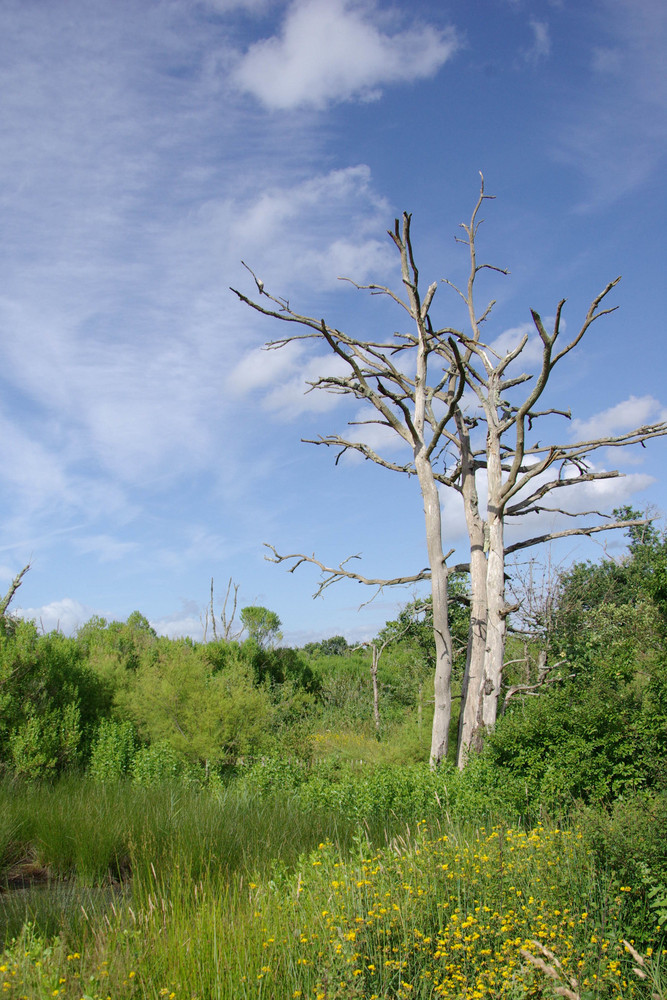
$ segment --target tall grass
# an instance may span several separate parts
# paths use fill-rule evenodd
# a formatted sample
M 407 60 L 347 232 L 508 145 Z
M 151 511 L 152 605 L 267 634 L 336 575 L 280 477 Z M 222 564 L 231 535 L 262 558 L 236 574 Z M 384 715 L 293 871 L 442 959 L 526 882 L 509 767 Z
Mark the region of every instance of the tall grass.
M 5 948 L 0 960 L 0 993 L 28 1000 L 215 1000 L 347 1000 L 438 1000 L 519 1000 L 560 995 L 575 1000 L 664 997 L 659 971 L 663 944 L 652 913 L 642 911 L 645 892 L 600 867 L 579 830 L 538 823 L 531 831 L 505 823 L 472 824 L 468 819 L 452 820 L 445 801 L 427 799 L 431 816 L 406 824 L 397 814 L 375 809 L 375 820 L 358 823 L 358 802 L 349 813 L 301 797 L 254 793 L 247 783 L 211 792 L 184 786 L 141 788 L 128 784 L 104 785 L 71 779 L 51 787 L 0 786 L 0 805 L 8 862 L 4 876 L 17 871 L 17 849 L 26 869 L 46 871 L 52 882 L 0 894 L 0 931 Z M 400 778 L 395 788 L 381 771 L 378 786 L 396 806 L 405 790 Z M 464 816 L 472 801 L 455 789 L 448 802 L 459 801 Z M 646 966 L 634 964 L 622 939 L 640 952 Z M 648 974 L 642 981 L 632 967 Z
M 501 827 L 472 831 L 419 822 L 381 847 L 360 834 L 346 851 L 325 840 L 300 856 L 291 871 L 283 864 L 254 879 L 239 871 L 226 879 L 216 862 L 196 874 L 184 859 L 169 873 L 149 864 L 134 876 L 131 897 L 114 901 L 104 911 L 87 912 L 75 923 L 63 923 L 57 936 L 48 939 L 29 923 L 6 948 L 2 959 L 0 989 L 11 996 L 129 1000 L 135 998 L 190 1000 L 240 1000 L 244 998 L 336 1000 L 353 997 L 359 1000 L 448 998 L 452 1000 L 479 1000 L 551 997 L 560 987 L 525 955 L 540 957 L 539 944 L 546 946 L 564 971 L 570 994 L 580 999 L 646 998 L 660 987 L 656 942 L 636 942 L 652 975 L 648 985 L 633 973 L 633 961 L 623 944 L 626 899 L 596 871 L 582 838 L 572 831 L 539 827 L 530 832 Z
M 0 881 L 17 872 L 17 861 L 23 861 L 32 873 L 39 866 L 51 879 L 76 878 L 83 884 L 99 886 L 122 880 L 139 868 L 151 865 L 167 872 L 185 860 L 193 878 L 215 866 L 223 873 L 265 870 L 275 858 L 291 864 L 302 851 L 326 837 L 343 842 L 350 839 L 357 825 L 356 821 L 328 808 L 295 809 L 290 797 L 279 793 L 259 795 L 247 788 L 230 788 L 211 792 L 177 784 L 143 788 L 127 783 L 101 784 L 84 779 L 65 778 L 56 785 L 0 784 L 0 856 L 3 860 Z

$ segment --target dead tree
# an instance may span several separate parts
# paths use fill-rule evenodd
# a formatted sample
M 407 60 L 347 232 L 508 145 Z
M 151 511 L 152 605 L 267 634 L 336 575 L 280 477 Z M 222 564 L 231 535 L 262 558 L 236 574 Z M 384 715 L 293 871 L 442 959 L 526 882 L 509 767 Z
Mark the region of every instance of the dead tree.
M 379 740 L 381 724 L 379 705 L 379 696 L 378 673 L 379 662 L 382 655 L 387 646 L 400 640 L 407 632 L 409 628 L 409 624 L 396 634 L 389 637 L 384 642 L 380 643 L 379 639 L 362 643 L 352 650 L 367 648 L 371 651 L 371 677 L 373 693 L 373 713 L 376 732 Z
M 0 620 L 5 618 L 10 604 L 23 581 L 23 576 L 32 568 L 29 562 L 13 579 L 5 596 L 0 599 Z
M 428 567 L 390 580 L 370 578 L 350 568 L 350 558 L 330 567 L 311 554 L 280 554 L 270 545 L 273 562 L 291 562 L 291 572 L 304 562 L 318 566 L 322 574 L 316 596 L 338 579 L 351 579 L 379 587 L 430 580 L 433 600 L 433 623 L 436 648 L 435 703 L 431 748 L 432 767 L 445 758 L 451 714 L 452 640 L 448 620 L 448 581 L 454 571 L 470 573 L 471 621 L 459 727 L 458 762 L 462 767 L 471 749 L 480 747 L 484 731 L 495 724 L 501 687 L 508 616 L 513 607 L 505 600 L 506 557 L 521 549 L 570 535 L 587 535 L 640 522 L 606 520 L 548 532 L 507 546 L 504 535 L 507 518 L 550 512 L 580 516 L 561 507 L 545 506 L 545 496 L 585 483 L 620 476 L 619 471 L 593 471 L 588 459 L 600 449 L 626 446 L 667 434 L 667 423 L 644 426 L 625 434 L 596 440 L 543 445 L 529 434 L 548 417 L 571 418 L 568 410 L 538 407 L 554 367 L 579 344 L 593 322 L 614 310 L 601 305 L 620 279 L 610 282 L 592 302 L 577 334 L 563 344 L 561 322 L 564 300 L 558 304 L 551 333 L 537 312 L 530 311 L 543 355 L 537 373 L 512 373 L 529 340 L 526 335 L 514 349 L 501 355 L 480 335 L 495 302 L 478 311 L 475 299 L 477 276 L 486 269 L 506 274 L 504 269 L 478 262 L 476 242 L 485 195 L 483 182 L 469 223 L 463 225 L 470 266 L 464 290 L 443 279 L 463 299 L 468 317 L 468 330 L 433 323 L 431 312 L 439 282 L 433 281 L 422 295 L 411 239 L 411 216 L 405 213 L 389 234 L 401 259 L 402 291 L 379 284 L 354 286 L 389 298 L 410 318 L 411 329 L 384 338 L 366 339 L 345 333 L 323 320 L 296 312 L 287 300 L 270 294 L 249 267 L 260 296 L 255 300 L 232 288 L 241 301 L 261 313 L 296 327 L 298 331 L 267 343 L 267 349 L 279 349 L 297 340 L 323 341 L 344 364 L 347 374 L 322 376 L 308 383 L 310 388 L 351 396 L 369 406 L 368 424 L 378 424 L 393 431 L 409 448 L 412 456 L 404 462 L 390 460 L 365 443 L 333 433 L 307 442 L 337 449 L 336 463 L 346 451 L 355 451 L 386 470 L 418 477 L 424 506 Z M 447 565 L 454 550 L 445 551 L 441 519 L 440 489 L 455 491 L 463 501 L 468 535 L 468 559 L 464 564 Z M 480 504 L 480 478 L 485 478 L 489 495 L 483 511 Z M 466 389 L 476 404 L 471 409 L 462 395 Z M 523 398 L 515 398 L 520 386 L 528 386 Z M 586 511 L 589 516 L 604 517 L 601 511 Z
M 234 583 L 230 576 L 220 615 L 220 621 L 222 628 L 222 637 L 225 642 L 238 640 L 244 629 L 233 630 L 237 607 L 239 584 Z M 212 576 L 210 586 L 210 596 L 209 603 L 200 617 L 203 630 L 203 642 L 207 642 L 207 635 L 209 619 L 212 627 L 213 641 L 217 642 L 219 638 L 214 607 L 214 580 Z M 233 587 L 233 595 L 231 613 L 229 617 L 227 607 L 232 589 Z

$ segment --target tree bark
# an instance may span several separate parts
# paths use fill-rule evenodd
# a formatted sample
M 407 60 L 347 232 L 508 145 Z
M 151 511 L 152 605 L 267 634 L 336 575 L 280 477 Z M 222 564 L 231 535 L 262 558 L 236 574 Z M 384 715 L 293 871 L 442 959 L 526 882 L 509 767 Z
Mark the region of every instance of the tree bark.
M 475 469 L 469 434 L 462 415 L 459 410 L 456 415 L 457 430 L 461 447 L 461 479 L 465 518 L 470 542 L 470 578 L 471 582 L 470 623 L 465 669 L 462 686 L 457 745 L 457 764 L 460 769 L 464 767 L 470 751 L 481 749 L 481 692 L 484 676 L 487 624 L 486 587 L 485 523 L 479 512 L 479 501 L 475 475 Z
M 430 766 L 435 769 L 447 756 L 449 731 L 451 719 L 451 679 L 453 659 L 452 639 L 449 626 L 448 605 L 448 586 L 449 574 L 443 549 L 440 499 L 430 462 L 422 456 L 416 454 L 415 462 L 424 504 L 426 535 L 429 564 L 431 568 L 431 583 L 434 637 L 436 650 L 436 662 L 434 680 L 434 711 L 430 758 Z
M 371 644 L 371 673 L 373 692 L 373 710 L 376 732 L 379 738 L 380 730 L 379 693 L 378 684 L 378 668 L 380 652 L 375 644 Z

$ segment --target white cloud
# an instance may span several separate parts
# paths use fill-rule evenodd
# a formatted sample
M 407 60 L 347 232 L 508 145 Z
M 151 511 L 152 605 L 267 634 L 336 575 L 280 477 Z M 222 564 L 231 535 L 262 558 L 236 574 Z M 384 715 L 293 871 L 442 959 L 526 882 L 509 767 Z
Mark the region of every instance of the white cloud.
M 14 578 L 20 570 L 18 569 L 13 569 L 7 565 L 0 564 L 0 580 L 4 583 L 10 583 Z
M 649 395 L 639 397 L 632 395 L 627 399 L 585 420 L 575 419 L 572 423 L 572 435 L 579 440 L 594 440 L 605 437 L 619 435 L 644 425 L 667 420 L 667 410 L 653 397 Z
M 532 45 L 524 51 L 524 59 L 530 64 L 534 65 L 550 55 L 551 45 L 549 30 L 548 23 L 531 19 L 529 23 L 533 34 L 533 38 Z
M 529 336 L 526 345 L 520 355 L 513 364 L 531 367 L 539 363 L 542 357 L 542 350 L 543 346 L 532 322 L 528 322 L 506 330 L 490 344 L 491 348 L 502 358 L 517 347 L 525 335 Z
M 71 635 L 82 625 L 94 615 L 99 613 L 75 599 L 66 597 L 39 607 L 29 608 L 18 607 L 12 611 L 18 617 L 34 621 L 46 632 L 58 630 L 67 635 Z
M 236 206 L 227 235 L 239 254 L 268 285 L 288 283 L 291 289 L 297 284 L 320 290 L 336 287 L 339 275 L 350 276 L 363 283 L 371 275 L 384 274 L 396 264 L 388 241 L 370 236 L 385 229 L 390 210 L 386 202 L 374 192 L 369 166 L 360 164 L 310 177 L 298 184 L 284 186 L 274 183 L 256 192 Z
M 340 404 L 343 398 L 340 394 L 317 389 L 309 390 L 308 382 L 329 375 L 346 376 L 350 370 L 342 359 L 332 354 L 312 356 L 290 376 L 279 382 L 263 397 L 262 406 L 283 420 L 291 420 L 306 412 L 327 412 Z
M 242 395 L 264 388 L 290 377 L 303 353 L 304 347 L 296 342 L 279 349 L 271 350 L 256 348 L 246 353 L 231 372 L 228 379 L 228 388 L 231 393 Z M 280 328 L 276 323 L 275 335 L 276 340 L 280 335 Z
M 453 28 L 443 31 L 429 26 L 413 27 L 390 34 L 383 32 L 378 23 L 382 18 L 374 3 L 348 0 L 295 0 L 289 8 L 280 35 L 254 43 L 240 61 L 233 76 L 239 88 L 252 94 L 271 110 L 286 110 L 301 106 L 324 107 L 328 102 L 354 99 L 373 100 L 380 96 L 380 86 L 426 78 L 434 75 L 456 50 L 459 45 Z
M 295 342 L 277 350 L 256 349 L 246 354 L 230 373 L 228 385 L 230 392 L 239 395 L 259 393 L 261 400 L 261 407 L 272 412 L 281 419 L 290 420 L 305 412 L 325 412 L 337 406 L 342 400 L 342 396 L 319 390 L 308 391 L 308 382 L 327 375 L 344 375 L 348 373 L 347 364 L 333 354 L 317 354 L 304 357 L 304 345 Z M 276 339 L 281 332 L 279 327 L 275 332 Z M 291 327 L 285 334 L 295 331 Z
M 204 611 L 200 610 L 195 601 L 182 599 L 182 608 L 178 611 L 163 617 L 149 622 L 158 634 L 174 639 L 188 636 L 199 642 L 203 639 L 203 625 Z
M 353 423 L 359 422 L 358 426 L 353 425 L 341 431 L 341 436 L 348 440 L 365 443 L 382 457 L 394 452 L 404 450 L 406 462 L 410 460 L 411 454 L 405 441 L 391 428 L 375 422 L 367 423 L 363 421 L 374 420 L 379 415 L 372 406 L 367 406 L 358 410 L 352 418 Z M 345 457 L 352 461 L 361 461 L 364 459 L 356 452 L 347 452 Z M 396 462 L 402 460 L 395 457 Z
M 570 513 L 550 513 L 545 511 L 507 519 L 505 529 L 505 543 L 509 545 L 525 539 L 589 524 L 604 523 L 592 515 L 585 516 L 584 512 L 598 510 L 608 513 L 614 508 L 631 501 L 635 496 L 654 484 L 655 479 L 648 474 L 633 473 L 624 476 L 602 480 L 587 481 L 556 490 L 539 502 L 546 507 L 559 508 Z M 462 497 L 452 490 L 440 487 L 443 530 L 443 542 L 445 549 L 460 545 L 467 537 Z M 524 493 L 517 495 L 513 502 L 554 478 L 555 474 L 553 469 L 533 479 Z M 486 475 L 483 471 L 478 474 L 480 510 L 485 512 L 488 496 Z M 454 558 L 468 558 L 463 547 Z M 575 469 L 569 469 L 566 476 L 574 477 Z M 572 514 L 582 514 L 573 518 Z

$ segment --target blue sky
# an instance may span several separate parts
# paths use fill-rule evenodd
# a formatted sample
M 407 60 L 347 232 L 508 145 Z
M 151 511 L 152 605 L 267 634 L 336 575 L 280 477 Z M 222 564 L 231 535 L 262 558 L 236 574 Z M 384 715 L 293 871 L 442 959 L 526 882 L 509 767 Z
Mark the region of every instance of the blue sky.
M 240 606 L 260 603 L 278 611 L 291 644 L 341 632 L 351 640 L 370 637 L 411 591 L 386 592 L 366 609 L 361 585 L 338 586 L 313 603 L 317 573 L 305 567 L 293 576 L 264 560 L 263 541 L 283 551 L 313 552 L 329 563 L 360 552 L 368 575 L 413 573 L 425 564 L 422 511 L 416 483 L 352 460 L 334 467 L 332 453 L 300 443 L 300 438 L 342 430 L 358 410 L 338 397 L 304 393 L 304 381 L 331 365 L 321 348 L 264 353 L 262 344 L 282 331 L 237 303 L 228 286 L 254 290 L 241 258 L 296 307 L 351 329 L 394 328 L 390 308 L 337 281 L 339 274 L 388 284 L 398 277 L 387 229 L 404 209 L 413 213 L 413 235 L 424 280 L 465 280 L 465 256 L 453 237 L 474 206 L 482 170 L 490 194 L 480 241 L 484 258 L 511 271 L 508 278 L 490 274 L 488 296 L 497 298 L 491 336 L 510 342 L 530 319 L 530 306 L 549 317 L 562 296 L 571 330 L 609 279 L 624 275 L 612 299 L 619 310 L 595 326 L 553 379 L 550 398 L 577 418 L 568 434 L 619 432 L 664 416 L 665 335 L 666 9 L 662 0 L 412 0 L 82 0 L 3 0 L 0 4 L 0 221 L 0 436 L 0 589 L 26 561 L 33 563 L 15 603 L 25 614 L 69 632 L 93 613 L 120 619 L 138 608 L 165 634 L 197 634 L 212 575 L 221 598 L 229 576 L 240 584 Z M 597 459 L 620 462 L 628 477 L 599 487 L 594 504 L 666 507 L 664 469 L 667 444 L 656 440 L 646 449 Z M 443 496 L 446 537 L 453 547 L 462 541 L 463 519 L 455 503 Z M 443 285 L 438 292 L 438 315 L 457 323 L 460 309 Z M 558 558 L 598 557 L 602 550 L 572 542 Z

